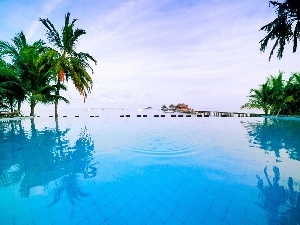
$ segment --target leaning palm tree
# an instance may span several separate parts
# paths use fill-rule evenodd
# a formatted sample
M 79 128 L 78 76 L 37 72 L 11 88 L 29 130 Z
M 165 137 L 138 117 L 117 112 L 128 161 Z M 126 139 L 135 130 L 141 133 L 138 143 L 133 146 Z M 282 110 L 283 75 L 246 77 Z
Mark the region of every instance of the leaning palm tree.
M 91 61 L 97 64 L 97 61 L 90 54 L 81 52 L 75 52 L 76 45 L 82 35 L 86 34 L 85 30 L 76 28 L 74 28 L 75 23 L 77 19 L 70 20 L 70 13 L 65 14 L 65 22 L 61 35 L 57 30 L 52 23 L 48 18 L 44 19 L 39 18 L 46 28 L 46 36 L 49 41 L 55 48 L 59 55 L 57 59 L 54 63 L 58 78 L 57 79 L 57 83 L 58 85 L 65 80 L 71 79 L 73 82 L 76 88 L 83 97 L 85 102 L 87 95 L 91 90 L 93 82 L 91 77 L 87 70 L 88 68 L 93 74 L 93 70 L 89 63 Z M 55 117 L 58 117 L 57 107 L 58 105 L 58 100 L 55 103 Z M 56 95 L 59 95 L 59 87 L 56 92 Z
M 270 60 L 275 50 L 278 46 L 277 58 L 281 59 L 282 58 L 285 45 L 287 43 L 293 42 L 293 52 L 296 53 L 297 47 L 298 39 L 300 39 L 300 0 L 285 0 L 282 4 L 277 1 L 268 2 L 276 8 L 277 18 L 260 29 L 261 30 L 267 31 L 268 34 L 260 41 L 261 46 L 260 49 L 264 53 L 267 47 L 267 46 L 270 41 L 275 40 L 275 42 L 273 46 L 269 56 L 269 60 Z

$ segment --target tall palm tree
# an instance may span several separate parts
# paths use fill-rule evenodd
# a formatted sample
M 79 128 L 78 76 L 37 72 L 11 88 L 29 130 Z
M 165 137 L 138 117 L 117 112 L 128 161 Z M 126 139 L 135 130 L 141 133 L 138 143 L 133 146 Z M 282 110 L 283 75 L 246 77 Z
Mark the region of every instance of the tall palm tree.
M 295 53 L 297 49 L 298 39 L 300 39 L 300 0 L 284 0 L 283 4 L 277 1 L 269 1 L 270 5 L 273 5 L 274 8 L 276 8 L 277 18 L 271 22 L 264 26 L 260 28 L 268 33 L 260 42 L 261 46 L 259 51 L 265 52 L 269 41 L 276 40 L 273 46 L 269 56 L 269 60 L 270 60 L 275 50 L 278 46 L 277 58 L 281 59 L 282 58 L 285 45 L 287 43 L 293 42 L 293 53 Z
M 73 82 L 76 88 L 83 97 L 85 102 L 87 95 L 91 90 L 93 82 L 91 77 L 87 70 L 88 68 L 93 74 L 93 70 L 89 63 L 91 61 L 97 64 L 97 61 L 90 54 L 81 52 L 76 52 L 75 47 L 82 35 L 86 34 L 85 30 L 77 28 L 74 28 L 77 19 L 70 20 L 70 13 L 65 14 L 65 21 L 61 35 L 57 30 L 52 23 L 48 18 L 44 19 L 39 18 L 46 28 L 46 36 L 49 41 L 55 48 L 59 54 L 58 59 L 54 62 L 58 78 L 57 83 L 58 85 L 65 80 L 71 79 Z M 55 103 L 55 117 L 58 117 L 57 107 L 58 105 L 58 100 Z M 56 95 L 59 95 L 59 87 L 56 92 Z

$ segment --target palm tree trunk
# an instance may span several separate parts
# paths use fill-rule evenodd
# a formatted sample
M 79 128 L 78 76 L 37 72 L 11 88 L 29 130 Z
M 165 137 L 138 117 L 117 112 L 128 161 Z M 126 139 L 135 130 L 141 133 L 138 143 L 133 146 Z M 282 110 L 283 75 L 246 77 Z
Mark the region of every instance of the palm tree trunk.
M 34 104 L 31 104 L 30 107 L 31 109 L 30 116 L 34 116 L 34 108 L 35 108 Z
M 18 110 L 20 113 L 21 109 L 21 102 L 22 101 L 18 100 Z
M 56 99 L 55 102 L 55 118 L 58 118 L 58 99 Z M 56 96 L 59 96 L 59 90 L 60 90 L 58 86 L 55 93 Z M 60 80 L 58 78 L 57 85 L 61 84 L 60 83 Z
M 9 98 L 9 102 L 10 112 L 13 112 L 13 99 L 11 98 Z
M 31 108 L 30 116 L 34 116 L 34 111 L 36 103 L 32 98 L 31 96 L 30 103 L 30 110 Z
M 55 100 L 55 118 L 58 118 L 58 102 L 59 101 Z

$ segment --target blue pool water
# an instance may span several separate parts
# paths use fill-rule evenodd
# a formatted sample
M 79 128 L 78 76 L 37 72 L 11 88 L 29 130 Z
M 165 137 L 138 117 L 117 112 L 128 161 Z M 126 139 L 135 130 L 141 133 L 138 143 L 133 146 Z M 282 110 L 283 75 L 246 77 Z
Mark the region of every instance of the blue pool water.
M 79 117 L 69 116 L 55 120 L 46 116 L 32 119 L 28 118 L 20 120 L 0 120 L 0 224 L 132 224 L 284 224 L 300 224 L 300 120 L 279 118 L 212 118 L 194 117 L 172 118 L 167 113 L 165 118 L 157 118 L 150 114 L 146 117 L 137 118 L 136 113 L 128 117 L 120 117 L 121 112 L 102 112 L 96 117 L 92 117 L 88 114 L 83 114 Z

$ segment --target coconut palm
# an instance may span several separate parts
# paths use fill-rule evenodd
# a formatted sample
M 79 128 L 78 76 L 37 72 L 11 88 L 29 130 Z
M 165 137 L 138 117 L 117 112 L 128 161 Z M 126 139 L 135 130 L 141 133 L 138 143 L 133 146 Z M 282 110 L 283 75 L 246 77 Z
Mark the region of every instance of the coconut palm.
M 41 40 L 35 41 L 32 45 L 28 44 L 25 36 L 23 32 L 21 32 L 12 39 L 13 44 L 7 43 L 9 42 L 0 41 L 0 55 L 3 57 L 8 57 L 12 63 L 12 66 L 17 73 L 22 85 L 22 89 L 26 90 L 27 100 L 29 102 L 31 110 L 30 115 L 34 117 L 34 109 L 37 103 L 41 102 L 45 104 L 52 103 L 59 100 L 63 100 L 68 103 L 68 100 L 61 96 L 54 94 L 57 89 L 67 89 L 64 85 L 60 84 L 52 85 L 50 81 L 55 80 L 53 63 L 58 57 L 57 52 L 45 46 L 45 43 Z
M 82 35 L 86 34 L 85 30 L 74 27 L 77 19 L 70 20 L 70 13 L 65 14 L 65 23 L 62 29 L 62 33 L 60 34 L 52 23 L 48 18 L 44 19 L 39 18 L 46 28 L 46 36 L 49 41 L 55 48 L 59 55 L 57 59 L 54 63 L 58 78 L 56 83 L 59 84 L 65 80 L 71 79 L 73 82 L 76 88 L 83 97 L 85 102 L 87 95 L 91 90 L 93 82 L 91 77 L 87 70 L 90 70 L 93 74 L 93 70 L 88 61 L 91 61 L 97 64 L 97 62 L 90 54 L 81 52 L 76 52 L 76 46 L 78 42 Z M 58 117 L 57 109 L 58 101 L 55 101 L 55 117 Z M 59 95 L 59 90 L 58 88 L 55 95 Z
M 251 93 L 248 103 L 244 104 L 241 108 L 256 108 L 264 110 L 265 114 L 279 115 L 293 115 L 299 111 L 300 107 L 300 75 L 297 73 L 292 74 L 288 81 L 283 80 L 283 72 L 279 72 L 278 76 L 272 76 L 268 77 L 266 83 L 262 85 L 257 89 L 251 89 L 250 92 Z
M 289 114 L 293 115 L 300 112 L 300 74 L 298 73 L 293 73 L 291 77 L 289 79 L 285 87 L 285 89 L 284 91 L 286 96 L 290 96 L 290 100 L 287 104 L 287 106 L 284 112 L 285 114 Z
M 0 39 L 0 55 L 2 62 L 2 66 L 1 67 L 8 72 L 7 67 L 8 68 L 9 67 L 10 72 L 9 72 L 12 76 L 13 73 L 14 75 L 18 80 L 18 82 L 22 89 L 25 90 L 25 84 L 23 80 L 22 81 L 22 76 L 18 67 L 15 66 L 15 63 L 18 57 L 19 57 L 19 53 L 21 49 L 26 47 L 27 45 L 26 39 L 24 34 L 22 32 L 18 34 L 12 39 L 13 43 L 13 44 L 8 43 L 10 42 L 2 41 Z M 18 102 L 18 110 L 20 111 L 21 107 L 21 103 L 25 100 L 25 95 L 22 90 L 17 90 L 17 93 L 22 94 L 17 100 Z M 10 64 L 6 63 L 4 59 L 8 59 L 13 64 Z M 11 92 L 13 87 L 10 87 Z
M 54 78 L 54 71 L 52 63 L 57 56 L 55 51 L 49 48 L 45 47 L 43 41 L 39 41 L 30 46 L 25 47 L 21 50 L 20 55 L 17 62 L 18 67 L 22 70 L 23 78 L 27 83 L 28 97 L 28 101 L 30 105 L 31 111 L 30 115 L 34 117 L 34 109 L 38 102 L 45 104 L 52 103 L 59 100 L 62 100 L 69 104 L 69 102 L 67 99 L 59 95 L 56 95 L 55 93 L 57 89 L 61 89 L 66 90 L 66 87 L 62 84 L 51 85 L 51 82 Z
M 0 109 L 9 109 L 12 113 L 17 103 L 22 101 L 24 100 L 26 96 L 26 92 L 22 86 L 20 80 L 17 76 L 13 68 L 7 63 L 4 60 L 0 59 L 0 100 L 1 98 L 0 105 Z
M 270 114 L 278 114 L 282 112 L 287 106 L 287 104 L 290 100 L 291 102 L 291 96 L 286 96 L 285 89 L 286 82 L 283 79 L 283 72 L 279 72 L 278 76 L 273 76 L 271 75 L 268 79 L 267 77 L 270 92 L 269 94 Z
M 269 1 L 270 5 L 276 8 L 277 18 L 271 22 L 264 26 L 260 28 L 268 33 L 260 42 L 261 46 L 260 50 L 264 53 L 270 40 L 271 41 L 274 40 L 275 42 L 273 46 L 269 56 L 269 60 L 270 60 L 275 50 L 278 46 L 277 58 L 281 59 L 283 54 L 284 48 L 287 43 L 293 42 L 293 52 L 296 52 L 297 48 L 298 39 L 300 39 L 300 0 L 286 0 L 282 3 L 275 1 Z
M 241 106 L 241 109 L 247 108 L 250 109 L 256 108 L 257 109 L 261 109 L 263 110 L 265 114 L 269 114 L 270 108 L 271 108 L 270 104 L 270 100 L 269 95 L 270 97 L 271 91 L 269 85 L 269 81 L 267 81 L 267 82 L 261 85 L 260 86 L 258 89 L 251 89 L 250 92 L 251 95 L 247 96 L 250 98 L 247 103 Z

